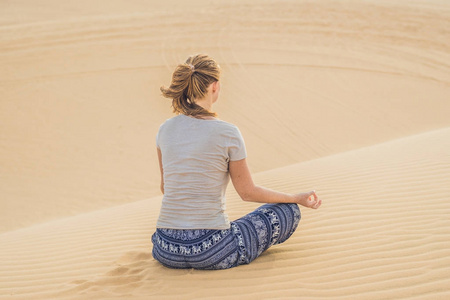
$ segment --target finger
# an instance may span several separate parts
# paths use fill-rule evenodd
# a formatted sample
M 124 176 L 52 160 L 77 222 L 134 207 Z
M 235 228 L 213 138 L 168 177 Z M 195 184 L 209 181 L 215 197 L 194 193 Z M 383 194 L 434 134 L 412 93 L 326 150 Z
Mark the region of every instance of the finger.
M 320 207 L 322 203 L 322 200 L 319 200 L 317 204 L 315 206 L 316 209 Z

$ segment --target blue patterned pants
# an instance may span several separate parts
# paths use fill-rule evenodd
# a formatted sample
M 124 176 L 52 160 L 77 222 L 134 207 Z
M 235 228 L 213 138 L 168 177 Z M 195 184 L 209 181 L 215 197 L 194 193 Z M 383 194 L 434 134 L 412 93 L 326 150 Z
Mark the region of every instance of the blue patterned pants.
M 189 268 L 214 270 L 231 268 L 240 265 L 249 263 L 255 259 L 272 245 L 282 243 L 288 239 L 296 229 L 301 217 L 300 211 L 297 204 L 277 203 L 279 204 L 264 204 L 252 212 L 237 220 L 231 222 L 230 228 L 222 230 L 212 229 L 171 229 L 157 228 L 152 237 L 153 248 L 152 253 L 153 257 L 163 265 L 170 268 Z

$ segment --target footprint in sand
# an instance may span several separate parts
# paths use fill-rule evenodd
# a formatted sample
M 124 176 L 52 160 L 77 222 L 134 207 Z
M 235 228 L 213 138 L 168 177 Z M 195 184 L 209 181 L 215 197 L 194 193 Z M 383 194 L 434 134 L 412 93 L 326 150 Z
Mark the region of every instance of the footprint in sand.
M 113 295 L 117 293 L 129 292 L 134 289 L 140 287 L 143 283 L 146 277 L 146 270 L 149 270 L 152 263 L 151 258 L 151 253 L 136 251 L 132 251 L 126 253 L 117 259 L 114 263 L 116 266 L 110 270 L 89 280 L 79 279 L 74 280 L 65 285 L 69 287 L 65 289 L 64 293 L 74 293 L 83 294 L 94 291 L 98 292 L 101 291 Z

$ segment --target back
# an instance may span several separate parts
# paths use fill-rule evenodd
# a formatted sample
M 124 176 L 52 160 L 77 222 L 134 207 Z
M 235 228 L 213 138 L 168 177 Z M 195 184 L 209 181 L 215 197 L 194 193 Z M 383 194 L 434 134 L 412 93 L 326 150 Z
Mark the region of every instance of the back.
M 231 226 L 225 211 L 225 192 L 229 181 L 228 162 L 242 159 L 246 157 L 246 151 L 244 141 L 238 128 L 233 124 L 220 120 L 207 120 L 194 118 L 181 114 L 165 121 L 160 127 L 156 139 L 157 147 L 161 149 L 164 175 L 164 195 L 161 209 L 156 228 L 191 229 L 227 229 Z

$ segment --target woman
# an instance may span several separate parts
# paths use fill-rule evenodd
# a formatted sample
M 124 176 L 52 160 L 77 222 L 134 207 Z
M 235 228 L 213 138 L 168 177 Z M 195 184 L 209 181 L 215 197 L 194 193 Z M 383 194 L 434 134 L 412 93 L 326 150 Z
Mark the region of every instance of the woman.
M 152 256 L 163 265 L 172 268 L 219 269 L 226 269 L 251 262 L 272 245 L 281 243 L 288 239 L 296 229 L 300 219 L 300 211 L 298 205 L 316 209 L 322 204 L 314 191 L 306 193 L 290 194 L 274 191 L 254 184 L 246 161 L 247 154 L 243 138 L 239 130 L 235 125 L 218 119 L 216 113 L 212 111 L 212 104 L 218 100 L 220 89 L 220 68 L 214 60 L 206 55 L 200 54 L 188 58 L 186 63 L 178 65 L 173 73 L 172 82 L 169 88 L 161 87 L 162 95 L 172 100 L 173 111 L 178 115 L 165 121 L 160 127 L 156 137 L 157 150 L 161 174 L 161 190 L 164 195 L 156 231 L 152 236 L 153 247 Z M 245 201 L 267 203 L 254 211 L 237 220 L 230 222 L 225 212 L 225 193 L 230 177 L 239 196 Z

